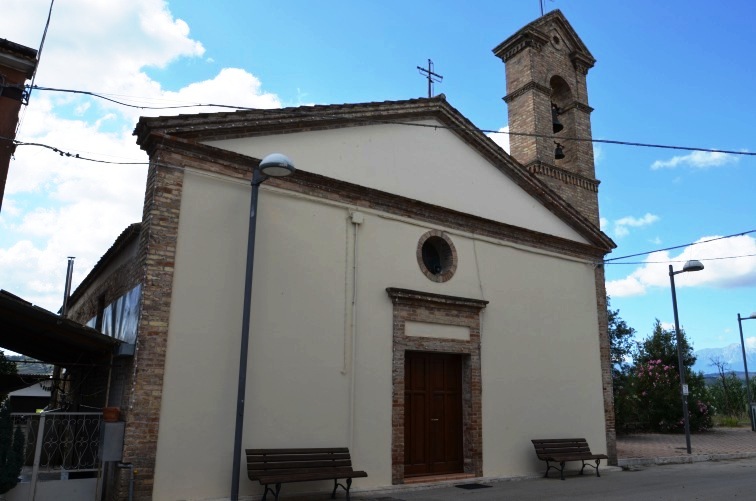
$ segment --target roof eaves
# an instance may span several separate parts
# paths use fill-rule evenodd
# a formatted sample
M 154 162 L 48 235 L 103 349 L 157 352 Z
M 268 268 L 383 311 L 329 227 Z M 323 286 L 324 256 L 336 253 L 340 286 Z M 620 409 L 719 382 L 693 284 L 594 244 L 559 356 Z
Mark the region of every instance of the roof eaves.
M 137 143 L 141 145 L 152 132 L 161 132 L 172 136 L 190 139 L 218 139 L 263 134 L 293 132 L 310 128 L 364 125 L 378 122 L 381 118 L 409 116 L 416 116 L 421 109 L 428 113 L 438 108 L 439 103 L 445 102 L 445 96 L 441 95 L 430 99 L 420 98 L 401 101 L 392 101 L 331 105 L 321 105 L 276 109 L 260 109 L 223 113 L 141 118 L 135 127 L 134 134 L 137 138 Z
M 69 303 L 75 303 L 101 272 L 118 254 L 124 248 L 134 239 L 138 238 L 141 228 L 141 222 L 137 223 L 133 223 L 123 230 L 111 246 L 101 257 L 92 269 L 82 281 L 69 298 Z

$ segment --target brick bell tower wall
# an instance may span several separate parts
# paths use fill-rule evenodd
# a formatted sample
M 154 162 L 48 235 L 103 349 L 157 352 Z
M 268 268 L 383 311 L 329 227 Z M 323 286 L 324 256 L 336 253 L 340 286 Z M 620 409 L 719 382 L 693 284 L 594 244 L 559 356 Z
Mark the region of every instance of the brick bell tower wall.
M 558 9 L 526 26 L 494 49 L 494 54 L 505 62 L 507 95 L 503 98 L 508 107 L 511 155 L 578 210 L 598 227 L 599 223 L 598 198 L 598 181 L 595 177 L 593 146 L 588 139 L 592 138 L 590 119 L 592 109 L 588 104 L 586 77 L 595 60 Z M 559 108 L 558 119 L 565 128 L 555 133 L 552 126 L 552 105 Z M 555 143 L 559 143 L 565 155 L 564 159 L 555 159 Z

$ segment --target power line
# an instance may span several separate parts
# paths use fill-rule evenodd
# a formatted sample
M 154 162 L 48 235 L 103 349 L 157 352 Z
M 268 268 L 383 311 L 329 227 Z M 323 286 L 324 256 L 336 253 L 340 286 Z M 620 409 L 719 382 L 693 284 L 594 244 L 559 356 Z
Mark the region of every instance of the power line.
M 30 142 L 26 142 L 8 138 L 0 135 L 0 139 L 12 141 L 15 145 L 22 146 L 34 146 L 48 149 L 57 153 L 61 156 L 81 160 L 98 163 L 118 165 L 149 165 L 149 162 L 118 162 L 95 159 L 64 151 L 56 147 L 42 143 Z
M 41 90 L 79 94 L 95 97 L 127 107 L 146 110 L 164 110 L 201 107 L 256 111 L 273 114 L 280 113 L 278 109 L 264 110 L 256 108 L 229 105 L 201 103 L 171 106 L 143 106 L 131 104 L 116 100 L 94 92 L 70 89 L 62 89 L 49 87 L 33 86 L 34 89 Z M 593 143 L 687 151 L 696 151 L 710 153 L 717 153 L 746 156 L 756 156 L 756 152 L 697 147 L 693 146 L 669 145 L 605 139 L 573 137 L 559 137 L 564 141 L 587 142 Z M 362 119 L 354 117 L 353 121 L 357 123 L 374 123 L 409 126 L 472 132 L 481 132 L 487 134 L 506 134 L 512 136 L 519 136 L 551 139 L 557 136 L 552 135 L 485 129 L 472 127 L 426 124 L 422 123 L 368 118 Z M 294 113 L 299 113 L 310 118 L 319 118 L 339 120 L 344 120 L 341 116 L 324 114 L 313 114 L 305 110 L 298 110 Z
M 633 265 L 656 264 L 667 264 L 684 262 L 686 260 L 672 260 L 668 261 L 652 261 L 630 262 L 618 262 L 606 263 L 604 264 L 619 265 Z M 752 257 L 756 257 L 756 254 L 746 254 L 748 255 L 730 256 L 724 257 L 706 258 L 696 259 L 699 261 L 709 261 L 726 260 L 743 258 Z
M 607 264 L 614 261 L 650 254 L 655 252 L 659 252 L 693 246 L 738 236 L 742 236 L 756 232 L 756 229 L 746 231 L 729 235 L 696 242 L 648 251 L 609 259 L 603 261 L 603 264 Z M 628 263 L 612 263 L 615 264 L 630 264 Z
M 680 260 L 662 261 L 627 262 L 617 263 L 616 261 L 663 251 L 673 250 L 702 244 L 744 235 L 756 232 L 755 229 L 729 235 L 691 243 L 673 246 L 604 260 L 602 264 L 628 265 L 649 264 L 666 264 L 680 262 Z M 14 143 L 21 146 L 36 146 L 51 150 L 62 156 L 82 160 L 99 163 L 117 165 L 149 165 L 149 162 L 115 162 L 89 158 L 63 151 L 56 147 L 40 143 L 25 142 L 17 140 L 13 140 Z M 698 259 L 702 261 L 727 260 L 748 257 L 755 257 L 756 254 L 712 258 Z M 0 136 L 0 139 L 10 140 L 11 139 Z
M 102 99 L 120 105 L 127 107 L 145 110 L 162 110 L 188 108 L 199 107 L 213 107 L 233 109 L 252 110 L 256 108 L 249 108 L 229 105 L 213 104 L 200 104 L 202 103 L 170 106 L 141 106 L 128 103 L 107 97 L 103 94 L 99 94 L 94 92 L 70 89 L 64 89 L 36 86 L 32 86 L 33 89 L 38 90 L 50 91 L 86 95 Z

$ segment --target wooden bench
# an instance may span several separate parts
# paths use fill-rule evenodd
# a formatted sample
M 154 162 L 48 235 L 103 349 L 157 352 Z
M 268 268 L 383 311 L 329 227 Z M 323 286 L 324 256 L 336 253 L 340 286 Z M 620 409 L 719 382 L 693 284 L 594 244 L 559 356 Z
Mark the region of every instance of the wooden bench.
M 334 486 L 331 498 L 335 498 L 337 487 L 342 487 L 346 492 L 346 499 L 350 500 L 349 493 L 353 478 L 367 477 L 366 471 L 353 471 L 349 450 L 345 448 L 312 448 L 290 449 L 246 449 L 248 474 L 249 480 L 258 481 L 266 488 L 262 500 L 265 501 L 269 491 L 278 499 L 281 485 L 285 483 L 324 480 L 334 480 Z M 339 483 L 339 479 L 346 479 L 346 485 Z M 275 491 L 269 486 L 275 484 Z
M 599 465 L 601 459 L 608 459 L 608 456 L 601 454 L 592 454 L 585 438 L 574 438 L 572 439 L 535 439 L 531 440 L 535 448 L 537 455 L 540 460 L 546 461 L 547 467 L 545 477 L 548 477 L 549 472 L 552 468 L 559 471 L 562 480 L 564 480 L 564 466 L 566 461 L 582 461 L 582 467 L 579 473 L 581 476 L 585 467 L 588 466 L 593 467 L 596 471 L 596 476 L 599 477 Z M 585 462 L 587 461 L 595 461 L 595 466 Z M 558 463 L 559 467 L 550 464 L 552 463 Z

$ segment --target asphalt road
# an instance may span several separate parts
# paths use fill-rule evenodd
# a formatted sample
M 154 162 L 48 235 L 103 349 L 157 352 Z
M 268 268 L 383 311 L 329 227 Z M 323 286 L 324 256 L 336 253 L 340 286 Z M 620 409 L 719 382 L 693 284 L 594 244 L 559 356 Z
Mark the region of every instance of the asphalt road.
M 545 478 L 491 482 L 489 488 L 466 490 L 454 486 L 377 493 L 360 493 L 355 499 L 378 501 L 421 501 L 558 500 L 682 500 L 756 500 L 756 458 L 649 466 L 637 466 L 622 470 L 618 468 L 602 471 L 600 478 L 587 474 L 578 477 L 573 471 L 564 481 L 554 478 Z

